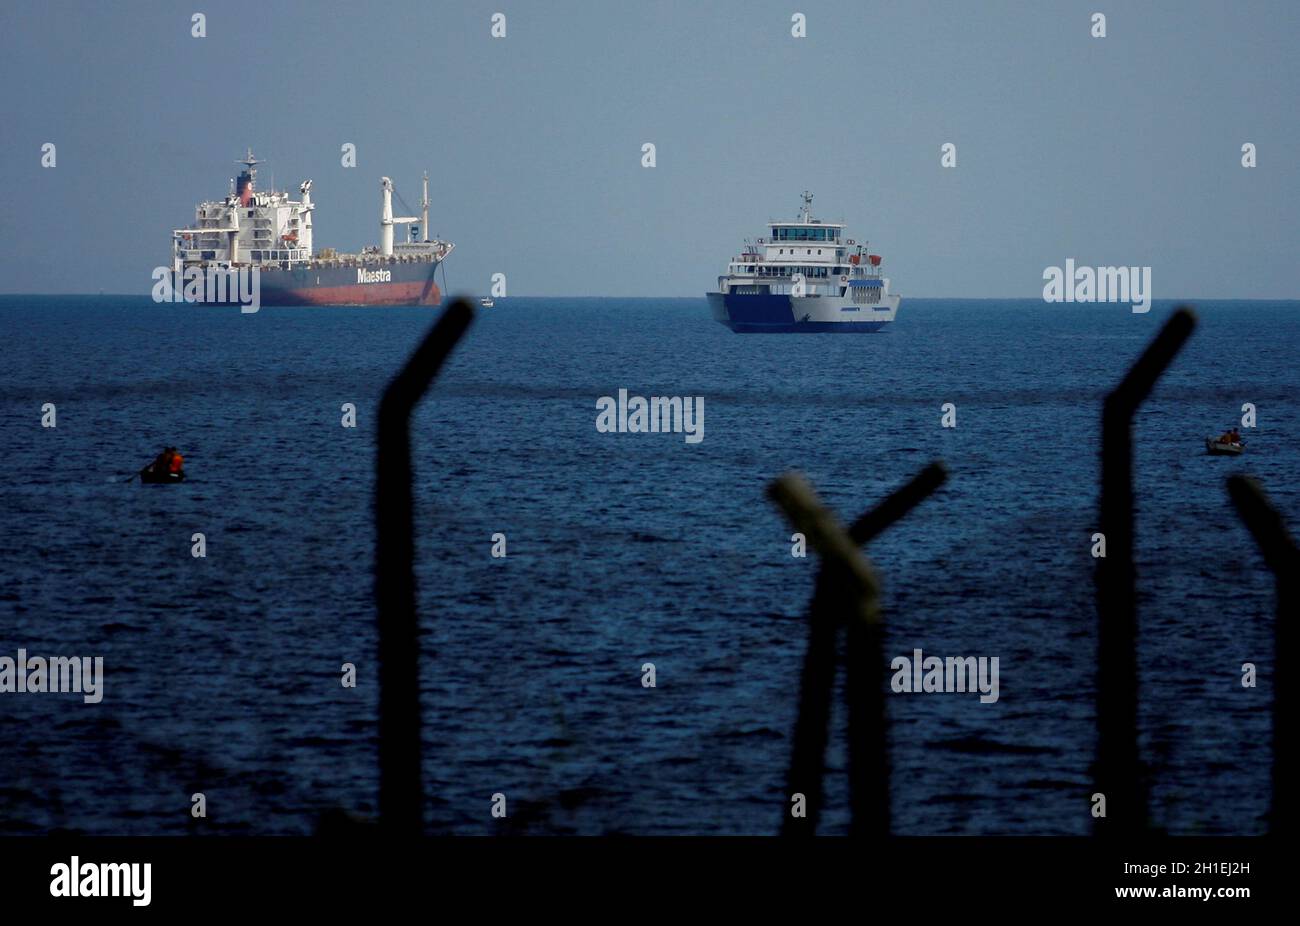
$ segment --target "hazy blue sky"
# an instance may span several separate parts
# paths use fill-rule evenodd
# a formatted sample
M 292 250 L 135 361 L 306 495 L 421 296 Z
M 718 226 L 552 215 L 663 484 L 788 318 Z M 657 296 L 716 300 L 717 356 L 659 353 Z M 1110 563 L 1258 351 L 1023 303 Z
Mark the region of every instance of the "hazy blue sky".
M 458 245 L 446 268 L 451 290 L 487 291 L 492 272 L 507 272 L 510 295 L 697 295 L 713 288 L 728 256 L 771 217 L 793 217 L 807 187 L 822 218 L 843 218 L 885 258 L 895 289 L 906 296 L 1040 296 L 1043 268 L 1064 263 L 1151 265 L 1155 297 L 1296 298 L 1300 208 L 1300 2 L 1088 0 L 1084 2 L 759 2 L 533 2 L 226 2 L 3 2 L 0 8 L 0 162 L 7 180 L 0 224 L 4 292 L 148 292 L 152 267 L 167 262 L 171 229 L 190 223 L 197 200 L 223 196 L 245 146 L 269 161 L 258 180 L 285 189 L 314 178 L 316 244 L 352 249 L 378 241 L 379 176 L 387 174 L 414 205 L 423 169 L 431 171 L 432 229 Z M 1107 13 L 1107 38 L 1090 37 L 1092 12 Z M 191 38 L 190 14 L 207 14 L 207 38 Z M 340 145 L 357 144 L 358 167 L 340 167 Z M 957 168 L 940 168 L 940 145 L 957 145 Z M 808 38 L 791 38 L 792 13 L 806 14 Z M 57 144 L 57 168 L 39 166 L 44 142 Z M 1240 166 L 1245 141 L 1258 147 L 1258 168 Z M 490 37 L 490 17 L 507 15 L 507 38 Z M 657 145 L 657 167 L 641 167 L 642 143 Z

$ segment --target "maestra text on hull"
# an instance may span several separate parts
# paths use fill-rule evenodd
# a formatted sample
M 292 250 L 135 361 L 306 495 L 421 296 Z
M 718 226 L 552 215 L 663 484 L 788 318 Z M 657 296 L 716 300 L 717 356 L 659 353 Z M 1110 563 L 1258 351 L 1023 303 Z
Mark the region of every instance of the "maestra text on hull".
M 382 177 L 380 244 L 356 254 L 337 253 L 332 247 L 313 251 L 311 179 L 300 184 L 301 201 L 292 201 L 285 192 L 258 192 L 255 187 L 257 161 L 249 150 L 235 188 L 224 200 L 201 202 L 196 208 L 194 227 L 173 230 L 172 269 L 179 274 L 194 268 L 204 271 L 255 268 L 259 271 L 261 302 L 267 305 L 439 305 L 442 295 L 434 280 L 437 268 L 455 247 L 451 242 L 428 238 L 428 179 L 425 175 L 421 217 L 393 217 L 392 208 L 393 183 Z M 408 225 L 407 241 L 394 243 L 394 225 Z
M 880 275 L 880 256 L 869 254 L 866 244 L 843 238 L 843 226 L 811 218 L 811 194 L 805 192 L 799 220 L 791 223 L 771 223 L 771 239 L 759 238 L 756 245 L 747 241 L 743 253 L 732 260 L 725 275 L 719 277 L 719 291 L 707 293 L 713 317 L 738 333 L 769 332 L 875 332 L 894 321 L 902 297 L 889 293 L 889 280 Z

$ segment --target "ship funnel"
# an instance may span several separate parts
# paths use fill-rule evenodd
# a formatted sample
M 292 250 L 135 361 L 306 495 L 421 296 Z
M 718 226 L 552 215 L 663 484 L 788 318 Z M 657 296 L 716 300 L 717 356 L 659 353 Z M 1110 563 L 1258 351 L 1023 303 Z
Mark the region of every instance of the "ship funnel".
M 381 237 L 380 241 L 381 253 L 385 256 L 393 256 L 393 217 L 391 200 L 393 188 L 390 178 L 384 176 L 381 180 L 382 193 L 381 208 Z
M 261 162 L 254 157 L 250 147 L 245 158 L 236 162 L 245 165 L 245 169 L 240 173 L 237 181 L 236 192 L 242 206 L 248 206 L 255 189 L 256 165 Z

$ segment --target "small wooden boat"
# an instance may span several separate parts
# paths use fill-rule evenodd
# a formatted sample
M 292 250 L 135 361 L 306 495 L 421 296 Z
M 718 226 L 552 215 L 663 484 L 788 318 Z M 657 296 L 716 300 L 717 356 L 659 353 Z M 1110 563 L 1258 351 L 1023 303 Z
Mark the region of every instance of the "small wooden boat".
M 1206 451 L 1211 455 L 1240 455 L 1244 449 L 1244 442 L 1233 442 L 1207 437 L 1206 439 Z
M 140 481 L 144 484 L 163 484 L 178 483 L 184 481 L 185 476 L 183 471 L 177 473 L 163 472 L 154 472 L 146 468 L 140 471 L 139 475 Z

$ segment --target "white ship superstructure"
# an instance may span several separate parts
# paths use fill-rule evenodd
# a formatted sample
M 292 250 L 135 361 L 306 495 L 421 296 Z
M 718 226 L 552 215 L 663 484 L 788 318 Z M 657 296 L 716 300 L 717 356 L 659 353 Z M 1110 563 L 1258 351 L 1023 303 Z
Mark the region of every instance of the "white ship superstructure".
M 901 296 L 890 293 L 890 281 L 880 273 L 881 257 L 869 253 L 868 243 L 845 238 L 845 225 L 817 220 L 811 214 L 812 195 L 805 191 L 799 218 L 794 222 L 770 222 L 770 235 L 745 244 L 741 254 L 731 260 L 726 273 L 718 278 L 718 291 L 707 294 L 714 318 L 737 332 L 778 332 L 877 331 L 895 319 Z

